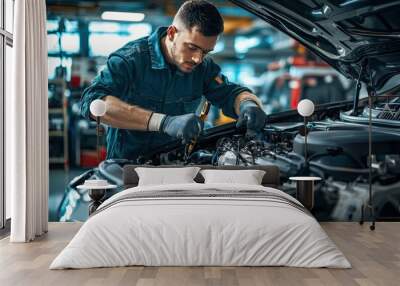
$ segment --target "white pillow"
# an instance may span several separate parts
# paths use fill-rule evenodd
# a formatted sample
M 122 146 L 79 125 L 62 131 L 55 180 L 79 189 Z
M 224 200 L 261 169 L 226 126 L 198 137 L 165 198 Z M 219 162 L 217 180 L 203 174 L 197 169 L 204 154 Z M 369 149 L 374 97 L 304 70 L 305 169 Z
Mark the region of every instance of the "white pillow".
M 136 167 L 135 170 L 139 177 L 138 186 L 156 185 L 173 184 L 195 183 L 194 179 L 201 168 L 197 167 L 193 167 L 171 168 L 156 168 Z
M 225 183 L 244 184 L 257 185 L 261 185 L 264 176 L 266 172 L 262 170 L 216 170 L 210 169 L 208 170 L 201 170 L 200 172 L 204 178 L 206 183 Z

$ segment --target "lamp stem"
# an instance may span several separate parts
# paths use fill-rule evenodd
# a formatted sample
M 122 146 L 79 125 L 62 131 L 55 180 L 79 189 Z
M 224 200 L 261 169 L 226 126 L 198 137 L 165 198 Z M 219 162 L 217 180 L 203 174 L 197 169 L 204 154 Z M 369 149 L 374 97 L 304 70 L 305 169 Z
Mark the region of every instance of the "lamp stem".
M 97 143 L 96 147 L 97 155 L 97 164 L 101 163 L 100 162 L 100 146 L 99 148 L 100 142 L 99 138 L 100 136 L 100 117 L 98 116 L 96 116 L 96 131 Z

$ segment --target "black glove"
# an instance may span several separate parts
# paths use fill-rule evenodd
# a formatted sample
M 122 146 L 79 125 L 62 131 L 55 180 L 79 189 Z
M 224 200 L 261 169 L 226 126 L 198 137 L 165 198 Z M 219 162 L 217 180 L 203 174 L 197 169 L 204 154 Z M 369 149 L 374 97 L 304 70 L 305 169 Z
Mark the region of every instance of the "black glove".
M 267 116 L 263 110 L 253 101 L 247 100 L 240 104 L 240 114 L 236 126 L 238 128 L 246 126 L 248 132 L 253 133 L 257 132 L 262 130 L 265 125 L 267 121 Z
M 169 116 L 167 115 L 161 124 L 160 131 L 165 133 L 170 136 L 175 137 L 182 140 L 183 145 L 184 144 L 188 143 L 193 139 L 197 138 L 202 131 L 204 123 L 200 119 L 200 118 L 193 113 L 189 114 L 186 114 L 178 116 Z

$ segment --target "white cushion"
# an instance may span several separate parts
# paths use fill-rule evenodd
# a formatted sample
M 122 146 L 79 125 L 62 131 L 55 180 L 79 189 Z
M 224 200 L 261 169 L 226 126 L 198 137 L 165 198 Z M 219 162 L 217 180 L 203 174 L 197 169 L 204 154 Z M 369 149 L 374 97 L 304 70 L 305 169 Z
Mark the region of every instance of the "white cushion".
M 138 186 L 155 185 L 176 184 L 195 183 L 194 179 L 201 168 L 197 167 L 193 167 L 171 168 L 154 168 L 138 167 L 134 169 L 138 175 L 139 179 Z
M 240 184 L 257 185 L 261 185 L 264 176 L 266 172 L 262 170 L 213 170 L 204 170 L 200 171 L 205 180 L 205 183 L 231 183 Z

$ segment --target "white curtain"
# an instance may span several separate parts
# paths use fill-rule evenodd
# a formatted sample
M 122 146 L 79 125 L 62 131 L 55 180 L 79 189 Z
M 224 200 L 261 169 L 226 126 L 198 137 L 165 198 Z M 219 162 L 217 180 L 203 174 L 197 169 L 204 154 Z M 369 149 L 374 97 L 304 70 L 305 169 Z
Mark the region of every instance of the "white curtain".
M 48 138 L 47 51 L 46 11 L 45 0 L 16 0 L 15 4 L 13 61 L 15 62 L 12 79 L 13 95 L 6 100 L 6 187 L 11 189 L 11 233 L 10 242 L 28 242 L 43 234 L 48 228 Z

